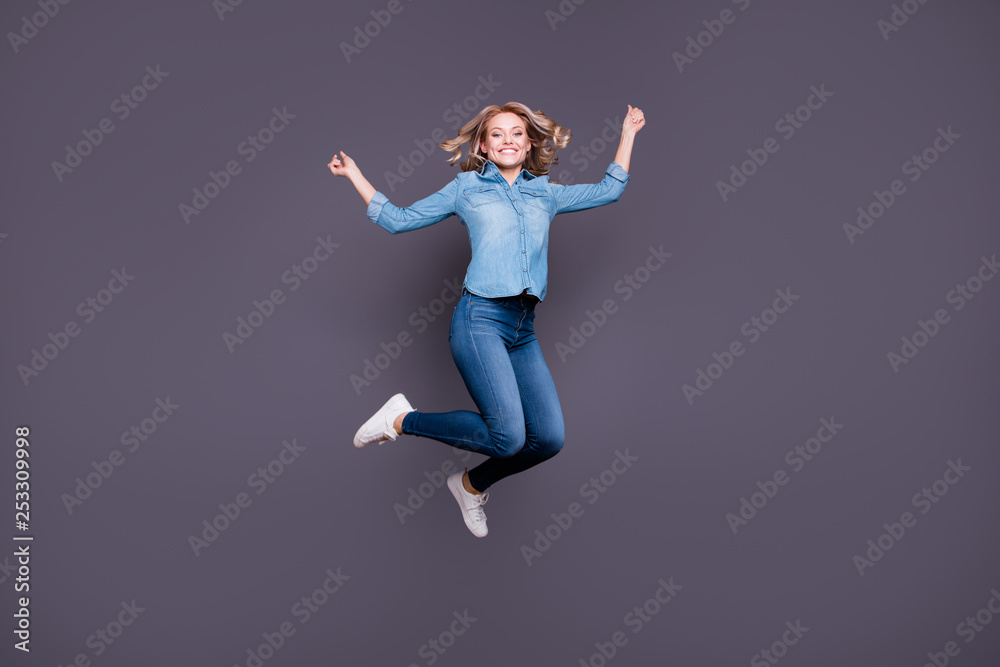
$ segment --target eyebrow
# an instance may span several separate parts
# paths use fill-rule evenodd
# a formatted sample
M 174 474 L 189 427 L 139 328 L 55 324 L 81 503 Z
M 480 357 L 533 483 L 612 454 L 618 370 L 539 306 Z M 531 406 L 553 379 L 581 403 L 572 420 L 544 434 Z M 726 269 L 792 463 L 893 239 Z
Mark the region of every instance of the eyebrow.
M 498 126 L 494 126 L 489 129 L 489 132 L 493 132 L 495 130 L 500 130 L 504 129 L 504 127 Z M 521 124 L 517 124 L 519 125 L 510 126 L 510 129 L 524 129 L 524 126 Z

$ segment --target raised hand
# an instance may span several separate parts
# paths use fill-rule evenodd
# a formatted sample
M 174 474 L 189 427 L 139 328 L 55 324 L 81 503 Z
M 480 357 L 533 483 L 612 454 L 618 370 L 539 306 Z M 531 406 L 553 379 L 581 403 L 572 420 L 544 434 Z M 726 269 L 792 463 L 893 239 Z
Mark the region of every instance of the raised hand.
M 628 105 L 628 113 L 623 124 L 623 133 L 629 133 L 633 135 L 639 131 L 645 124 L 644 116 L 641 109 Z
M 328 165 L 332 174 L 336 176 L 348 176 L 353 172 L 357 170 L 357 166 L 351 157 L 340 151 L 338 156 L 336 154 Z

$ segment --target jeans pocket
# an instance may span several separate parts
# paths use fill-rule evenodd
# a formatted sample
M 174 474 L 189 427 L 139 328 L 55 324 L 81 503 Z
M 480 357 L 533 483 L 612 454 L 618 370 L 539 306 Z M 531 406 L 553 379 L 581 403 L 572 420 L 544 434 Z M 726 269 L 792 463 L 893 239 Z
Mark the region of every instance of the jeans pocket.
M 494 333 L 503 329 L 509 316 L 508 311 L 503 301 L 473 295 L 469 305 L 470 326 L 472 331 L 480 333 Z

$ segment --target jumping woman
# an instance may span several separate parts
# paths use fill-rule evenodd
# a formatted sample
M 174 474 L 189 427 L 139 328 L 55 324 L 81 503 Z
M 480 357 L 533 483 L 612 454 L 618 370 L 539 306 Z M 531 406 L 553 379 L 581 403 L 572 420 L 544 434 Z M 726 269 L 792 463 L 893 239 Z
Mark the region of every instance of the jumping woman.
M 553 216 L 617 202 L 630 178 L 628 168 L 635 135 L 645 124 L 642 110 L 629 105 L 616 155 L 598 184 L 563 185 L 549 182 L 548 170 L 555 162 L 555 151 L 568 145 L 571 133 L 543 114 L 515 101 L 502 106 L 488 105 L 462 127 L 457 137 L 437 144 L 452 154 L 451 165 L 461 158 L 463 143 L 469 142 L 469 154 L 459 174 L 441 190 L 404 208 L 395 206 L 366 180 L 352 158 L 341 151 L 328 165 L 334 175 L 348 177 L 367 204 L 367 218 L 392 234 L 420 229 L 456 215 L 468 231 L 472 255 L 450 325 L 449 344 L 454 360 L 479 413 L 466 410 L 436 413 L 416 411 L 401 393 L 394 394 L 355 434 L 354 447 L 394 440 L 401 434 L 425 437 L 490 457 L 473 469 L 454 474 L 446 481 L 462 512 L 466 527 L 479 538 L 488 534 L 483 508 L 491 484 L 552 458 L 564 446 L 564 419 L 555 386 L 534 331 L 535 306 L 546 296 L 548 233 Z

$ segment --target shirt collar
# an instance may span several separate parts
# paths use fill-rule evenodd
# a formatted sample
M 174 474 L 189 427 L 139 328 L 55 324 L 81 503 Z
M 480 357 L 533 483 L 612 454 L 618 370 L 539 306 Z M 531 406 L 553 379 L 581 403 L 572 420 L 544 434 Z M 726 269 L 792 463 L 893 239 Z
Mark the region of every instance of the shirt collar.
M 487 159 L 484 164 L 482 171 L 482 175 L 485 177 L 495 177 L 493 178 L 503 179 L 503 175 L 499 172 L 499 168 L 491 160 Z M 522 169 L 519 175 L 523 177 L 524 180 L 530 180 L 536 178 L 536 176 L 532 174 L 526 169 L 522 167 Z

